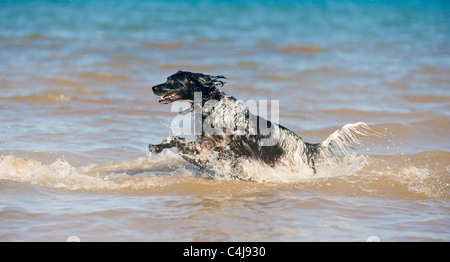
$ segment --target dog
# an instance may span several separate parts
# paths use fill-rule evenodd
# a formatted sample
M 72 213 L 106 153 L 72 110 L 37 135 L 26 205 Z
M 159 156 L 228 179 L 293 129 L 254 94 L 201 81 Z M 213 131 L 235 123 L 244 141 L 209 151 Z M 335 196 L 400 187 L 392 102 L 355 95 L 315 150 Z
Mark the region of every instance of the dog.
M 320 158 L 330 158 L 335 160 L 348 154 L 347 148 L 359 143 L 355 135 L 368 135 L 370 129 L 367 124 L 361 122 L 345 125 L 333 133 L 321 143 L 312 143 L 304 142 L 302 138 L 284 126 L 276 124 L 250 112 L 246 106 L 233 97 L 218 89 L 226 84 L 226 77 L 221 75 L 215 76 L 183 71 L 179 71 L 168 77 L 166 82 L 152 87 L 153 93 L 159 97 L 159 103 L 167 104 L 180 100 L 188 101 L 192 107 L 181 113 L 185 114 L 191 111 L 196 111 L 196 118 L 201 127 L 208 127 L 197 133 L 195 141 L 189 141 L 182 137 L 176 136 L 168 137 L 159 144 L 148 144 L 149 153 L 157 154 L 167 148 L 176 148 L 184 159 L 203 170 L 207 167 L 211 155 L 215 154 L 216 158 L 230 160 L 233 168 L 239 172 L 239 163 L 245 159 L 258 161 L 271 167 L 284 166 L 292 166 L 306 164 L 316 173 L 316 161 Z

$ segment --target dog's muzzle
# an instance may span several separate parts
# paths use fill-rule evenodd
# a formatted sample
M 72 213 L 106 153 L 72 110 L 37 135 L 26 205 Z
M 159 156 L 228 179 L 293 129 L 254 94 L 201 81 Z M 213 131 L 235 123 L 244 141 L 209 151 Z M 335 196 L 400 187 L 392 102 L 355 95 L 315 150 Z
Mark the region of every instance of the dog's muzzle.
M 170 94 L 162 96 L 160 98 L 158 101 L 159 103 L 166 104 L 173 102 L 181 98 L 181 95 L 177 93 L 173 93 L 175 94 Z
M 159 100 L 159 103 L 166 104 L 170 103 L 179 99 L 182 97 L 179 93 L 175 92 L 170 92 L 171 89 L 166 86 L 168 85 L 164 84 L 153 86 L 152 89 L 155 95 L 160 96 Z

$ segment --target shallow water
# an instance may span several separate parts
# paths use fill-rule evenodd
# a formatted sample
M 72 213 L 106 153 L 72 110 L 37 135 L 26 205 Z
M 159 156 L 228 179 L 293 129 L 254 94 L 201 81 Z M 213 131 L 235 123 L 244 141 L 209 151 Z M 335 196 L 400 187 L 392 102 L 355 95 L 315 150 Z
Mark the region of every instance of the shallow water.
M 377 236 L 383 241 L 450 241 L 450 139 L 450 87 L 449 4 L 445 1 L 375 1 L 357 4 L 351 1 L 218 2 L 214 1 L 168 3 L 162 2 L 122 1 L 115 3 L 96 1 L 78 1 L 67 3 L 17 1 L 0 3 L 0 241 L 64 241 L 71 236 L 78 236 L 83 241 L 366 241 L 369 236 Z M 156 156 L 146 154 L 146 144 L 159 142 L 171 134 L 171 124 L 179 109 L 159 104 L 151 89 L 179 69 L 225 76 L 229 79 L 222 91 L 245 101 L 279 100 L 279 122 L 297 133 L 307 142 L 320 142 L 343 124 L 365 121 L 378 135 L 361 138 L 361 144 L 338 163 L 320 162 L 316 176 L 308 167 L 283 167 L 272 169 L 253 163 L 245 164 L 245 181 L 232 178 L 217 166 L 215 172 L 201 172 L 170 150 Z

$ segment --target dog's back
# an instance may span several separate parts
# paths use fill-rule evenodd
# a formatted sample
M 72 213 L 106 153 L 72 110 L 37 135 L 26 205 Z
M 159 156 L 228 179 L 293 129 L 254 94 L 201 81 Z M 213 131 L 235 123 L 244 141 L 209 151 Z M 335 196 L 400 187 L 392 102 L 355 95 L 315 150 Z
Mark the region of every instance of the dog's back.
M 227 146 L 239 157 L 249 157 L 253 159 L 257 159 L 272 167 L 279 164 L 284 165 L 292 165 L 307 164 L 315 170 L 315 160 L 320 157 L 330 157 L 334 158 L 348 153 L 347 148 L 352 144 L 357 144 L 356 134 L 367 135 L 368 126 L 364 123 L 349 124 L 336 131 L 322 143 L 308 143 L 303 141 L 300 137 L 290 130 L 280 125 L 271 122 L 259 116 L 251 114 L 247 108 L 233 97 L 228 96 L 221 92 L 219 99 L 206 106 L 202 111 L 203 127 L 210 127 L 230 141 Z M 204 136 L 209 134 L 203 132 Z

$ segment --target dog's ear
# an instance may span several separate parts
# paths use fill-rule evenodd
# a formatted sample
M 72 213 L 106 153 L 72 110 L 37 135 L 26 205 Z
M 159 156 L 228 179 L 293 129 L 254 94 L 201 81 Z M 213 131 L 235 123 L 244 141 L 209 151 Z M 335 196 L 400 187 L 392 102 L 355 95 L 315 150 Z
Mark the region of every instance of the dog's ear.
M 226 80 L 218 80 L 221 79 L 225 79 L 227 78 L 221 75 L 218 76 L 211 76 L 212 81 L 212 85 L 213 84 L 215 88 L 223 87 L 226 82 Z
M 199 74 L 198 81 L 205 87 L 212 88 L 216 88 L 221 87 L 226 83 L 222 80 L 218 80 L 221 79 L 225 79 L 227 78 L 221 75 L 217 76 L 203 75 L 202 73 L 200 76 Z

